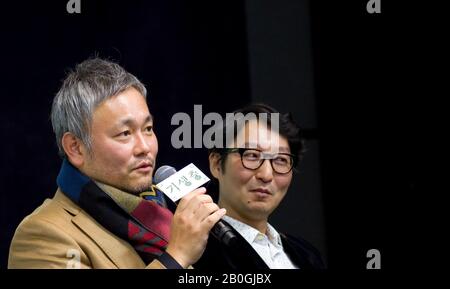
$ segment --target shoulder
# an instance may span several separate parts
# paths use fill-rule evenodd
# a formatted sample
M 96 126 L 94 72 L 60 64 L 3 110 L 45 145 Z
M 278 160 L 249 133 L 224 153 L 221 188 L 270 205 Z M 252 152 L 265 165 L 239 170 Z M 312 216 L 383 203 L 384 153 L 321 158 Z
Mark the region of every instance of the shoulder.
M 42 225 L 47 226 L 48 224 L 52 224 L 57 227 L 63 229 L 67 228 L 67 225 L 71 223 L 72 218 L 82 210 L 67 198 L 61 191 L 57 191 L 55 195 L 52 199 L 47 199 L 37 208 L 29 215 L 25 217 L 19 225 L 18 228 L 38 225 Z
M 300 261 L 295 263 L 303 263 L 299 266 L 308 267 L 311 269 L 326 269 L 320 253 L 313 245 L 301 237 L 295 236 L 288 234 L 282 233 L 280 234 L 284 249 L 289 256 Z
M 8 264 L 8 268 L 65 268 L 67 264 L 75 251 L 81 254 L 77 257 L 83 258 L 81 248 L 73 237 L 73 225 L 71 222 L 72 215 L 55 199 L 48 199 L 32 213 L 24 218 L 17 228 L 11 241 Z
M 291 235 L 292 234 L 281 233 L 280 235 L 284 243 L 288 243 L 291 245 L 306 251 L 308 251 L 316 255 L 321 253 L 313 246 L 313 245 L 304 239 L 300 237 Z

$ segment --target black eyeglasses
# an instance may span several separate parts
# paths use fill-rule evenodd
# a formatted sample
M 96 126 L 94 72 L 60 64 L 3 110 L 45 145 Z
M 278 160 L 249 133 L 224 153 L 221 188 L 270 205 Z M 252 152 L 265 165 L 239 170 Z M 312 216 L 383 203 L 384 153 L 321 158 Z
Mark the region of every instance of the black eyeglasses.
M 276 173 L 281 174 L 285 174 L 289 173 L 292 169 L 294 165 L 295 155 L 287 153 L 277 153 L 273 154 L 260 151 L 256 149 L 240 148 L 232 148 L 225 150 L 229 153 L 233 153 L 236 152 L 240 154 L 243 167 L 252 170 L 256 170 L 261 167 L 266 159 L 270 161 L 272 168 Z

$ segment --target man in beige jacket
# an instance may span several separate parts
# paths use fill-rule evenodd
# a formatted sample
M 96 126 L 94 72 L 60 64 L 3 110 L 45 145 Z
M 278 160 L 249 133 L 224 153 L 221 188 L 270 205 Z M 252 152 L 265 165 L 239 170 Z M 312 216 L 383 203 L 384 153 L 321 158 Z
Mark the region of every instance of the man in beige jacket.
M 146 89 L 138 79 L 115 63 L 97 58 L 84 61 L 68 74 L 53 102 L 51 117 L 56 139 L 63 162 L 57 179 L 58 189 L 54 197 L 47 200 L 21 222 L 16 231 L 11 244 L 8 264 L 8 268 L 188 268 L 199 259 L 205 248 L 210 229 L 225 214 L 225 210 L 219 208 L 206 193 L 204 187 L 196 190 L 183 197 L 173 215 L 166 207 L 163 197 L 153 189 L 151 181 L 158 149 L 158 143 L 153 127 L 153 120 L 146 101 Z

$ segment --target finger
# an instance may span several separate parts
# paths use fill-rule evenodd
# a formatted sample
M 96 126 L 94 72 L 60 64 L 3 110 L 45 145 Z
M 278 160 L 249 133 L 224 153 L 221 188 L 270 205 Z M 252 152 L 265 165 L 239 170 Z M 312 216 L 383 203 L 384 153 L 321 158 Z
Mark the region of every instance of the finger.
M 206 188 L 202 187 L 200 187 L 184 196 L 179 203 L 177 207 L 177 210 L 183 210 L 187 205 L 191 199 L 199 195 L 205 194 L 206 192 Z
M 216 211 L 212 214 L 205 218 L 202 223 L 202 226 L 209 231 L 210 230 L 211 230 L 214 225 L 226 214 L 226 209 L 222 208 Z
M 197 195 L 193 197 L 189 200 L 185 200 L 186 204 L 185 202 L 183 205 L 182 211 L 188 211 L 192 214 L 197 210 L 198 210 L 201 205 L 207 203 L 211 203 L 213 202 L 212 197 L 206 194 L 200 194 L 202 195 Z
M 204 204 L 211 203 L 213 203 L 212 197 L 206 194 L 202 194 L 204 195 L 200 195 L 196 196 L 190 200 L 188 205 L 187 206 L 191 209 L 195 211 L 196 210 L 201 206 Z
M 198 209 L 194 212 L 194 216 L 192 216 L 200 222 L 204 221 L 204 219 L 208 217 L 212 214 L 220 209 L 217 204 L 213 203 L 202 203 Z

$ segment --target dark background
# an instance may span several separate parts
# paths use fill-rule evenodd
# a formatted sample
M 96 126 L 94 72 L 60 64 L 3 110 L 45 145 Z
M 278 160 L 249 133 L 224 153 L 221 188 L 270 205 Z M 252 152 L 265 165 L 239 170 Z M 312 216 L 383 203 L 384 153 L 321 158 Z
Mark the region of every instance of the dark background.
M 55 180 L 60 164 L 49 117 L 52 100 L 69 68 L 93 55 L 115 60 L 140 79 L 149 89 L 148 103 L 155 120 L 155 127 L 159 142 L 158 165 L 171 164 L 179 169 L 190 162 L 197 164 L 203 171 L 208 172 L 206 151 L 202 149 L 173 149 L 170 145 L 170 136 L 175 127 L 170 125 L 172 114 L 184 111 L 192 116 L 194 104 L 203 104 L 203 116 L 208 112 L 229 112 L 251 101 L 266 102 L 283 112 L 290 111 L 304 129 L 308 150 L 286 198 L 270 221 L 278 229 L 307 239 L 321 251 L 330 269 L 365 270 L 367 261 L 366 251 L 373 248 L 380 250 L 383 269 L 414 265 L 403 262 L 409 247 L 405 241 L 411 233 L 408 200 L 417 193 L 420 142 L 415 132 L 423 126 L 417 117 L 417 110 L 421 105 L 411 92 L 418 92 L 412 70 L 410 42 L 415 27 L 408 12 L 408 6 L 394 7 L 382 0 L 382 14 L 368 14 L 365 1 L 275 1 L 263 0 L 229 1 L 81 1 L 82 14 L 67 14 L 66 1 L 50 4 L 40 1 L 22 1 L 16 4 L 2 4 L 0 21 L 1 45 L 1 130 L 0 233 L 0 268 L 6 268 L 9 245 L 15 229 L 21 220 L 55 192 Z

